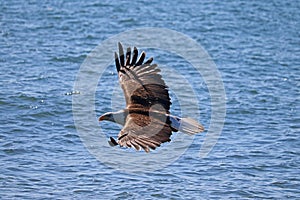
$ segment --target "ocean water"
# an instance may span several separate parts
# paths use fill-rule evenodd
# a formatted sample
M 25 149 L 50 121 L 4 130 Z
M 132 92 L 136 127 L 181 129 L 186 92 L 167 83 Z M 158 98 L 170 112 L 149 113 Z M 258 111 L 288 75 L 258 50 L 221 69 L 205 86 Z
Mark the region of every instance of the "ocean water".
M 165 1 L 112 2 L 108 1 L 12 1 L 0 1 L 0 103 L 1 109 L 0 122 L 0 199 L 215 199 L 261 199 L 300 199 L 300 142 L 299 138 L 300 128 L 300 1 L 294 1 L 208 1 Z M 105 162 L 95 156 L 84 143 L 74 122 L 74 108 L 71 100 L 85 93 L 72 94 L 79 69 L 89 53 L 98 45 L 107 39 L 125 31 L 144 27 L 166 28 L 182 33 L 196 41 L 206 50 L 214 61 L 221 75 L 226 95 L 226 116 L 223 129 L 217 143 L 205 158 L 199 158 L 199 151 L 207 135 L 207 131 L 192 138 L 189 146 L 178 158 L 155 170 L 145 170 L 135 173 L 126 170 L 126 160 L 120 164 L 114 158 L 116 152 L 133 157 L 138 156 L 160 155 L 176 144 L 176 139 L 181 134 L 174 134 L 170 143 L 149 154 L 123 149 L 117 149 L 106 146 L 104 148 L 108 155 Z M 176 79 L 175 73 L 168 73 L 168 69 L 183 74 L 197 94 L 199 113 L 195 114 L 208 131 L 211 121 L 212 110 L 210 94 L 203 78 L 192 71 L 188 62 L 172 53 L 154 49 L 147 49 L 149 53 L 161 67 L 163 76 L 167 83 L 181 88 L 185 84 Z M 94 107 L 97 116 L 109 111 L 123 108 L 122 92 L 118 85 L 115 69 L 112 62 L 105 70 L 99 82 L 95 95 Z M 180 94 L 175 90 L 170 92 L 173 101 L 171 112 L 180 115 L 183 108 L 192 111 L 188 90 L 182 90 Z M 106 137 L 117 135 L 120 128 L 114 124 L 105 122 L 98 125 Z M 186 104 L 180 104 L 180 95 L 186 98 Z M 135 168 L 143 168 L 142 163 L 135 163 Z M 161 164 L 159 158 L 156 163 L 148 163 L 154 166 Z

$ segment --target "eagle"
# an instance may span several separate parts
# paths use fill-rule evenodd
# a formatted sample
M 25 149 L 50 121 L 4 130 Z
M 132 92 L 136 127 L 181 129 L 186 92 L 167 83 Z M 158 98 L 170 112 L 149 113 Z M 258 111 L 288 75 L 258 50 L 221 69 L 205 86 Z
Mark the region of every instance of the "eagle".
M 123 126 L 116 141 L 112 136 L 108 142 L 112 146 L 116 146 L 134 148 L 139 151 L 143 149 L 147 154 L 150 150 L 154 150 L 163 143 L 171 141 L 172 132 L 176 132 L 179 131 L 191 135 L 204 131 L 204 127 L 195 120 L 191 118 L 181 118 L 170 114 L 171 100 L 169 94 L 168 87 L 165 83 L 160 73 L 161 71 L 156 64 L 153 63 L 153 56 L 145 61 L 146 55 L 144 51 L 139 55 L 139 50 L 135 47 L 132 49 L 128 47 L 125 54 L 122 44 L 118 42 L 119 54 L 115 51 L 115 63 L 118 75 L 119 81 L 124 93 L 126 104 L 126 108 L 116 112 L 107 112 L 99 117 L 99 121 L 105 120 L 117 123 Z

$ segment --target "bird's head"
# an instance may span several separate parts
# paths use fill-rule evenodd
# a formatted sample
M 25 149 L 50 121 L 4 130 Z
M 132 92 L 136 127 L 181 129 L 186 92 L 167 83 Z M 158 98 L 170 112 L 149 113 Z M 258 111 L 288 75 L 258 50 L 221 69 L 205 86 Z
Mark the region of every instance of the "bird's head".
M 104 114 L 99 117 L 99 121 L 103 121 L 105 120 L 117 123 L 123 125 L 125 124 L 125 120 L 127 113 L 123 111 L 125 110 L 121 110 L 117 112 L 108 112 Z
M 115 122 L 113 115 L 113 112 L 108 112 L 104 114 L 99 117 L 99 121 L 104 121 L 105 120 Z

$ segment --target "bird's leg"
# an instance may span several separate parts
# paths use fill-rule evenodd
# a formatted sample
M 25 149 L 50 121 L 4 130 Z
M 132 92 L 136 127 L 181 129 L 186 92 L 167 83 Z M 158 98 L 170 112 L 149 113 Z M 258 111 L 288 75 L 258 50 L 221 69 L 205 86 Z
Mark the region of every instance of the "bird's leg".
M 109 145 L 113 147 L 114 146 L 118 145 L 118 144 L 114 138 L 112 137 L 111 136 L 109 142 L 108 140 Z

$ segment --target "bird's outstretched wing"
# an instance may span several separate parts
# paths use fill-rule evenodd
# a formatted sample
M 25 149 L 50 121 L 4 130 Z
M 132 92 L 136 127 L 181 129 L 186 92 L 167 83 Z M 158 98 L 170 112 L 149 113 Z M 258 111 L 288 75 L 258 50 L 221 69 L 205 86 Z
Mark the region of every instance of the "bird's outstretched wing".
M 164 81 L 159 73 L 161 69 L 158 69 L 156 64 L 152 64 L 153 58 L 149 58 L 148 60 L 144 62 L 146 54 L 143 51 L 138 58 L 138 51 L 135 46 L 132 51 L 130 47 L 126 49 L 128 50 L 124 53 L 121 43 L 119 43 L 119 55 L 115 52 L 115 62 L 118 73 L 119 81 L 124 93 L 126 104 L 127 109 L 136 108 L 149 110 L 153 105 L 158 105 L 163 108 L 165 113 L 169 113 L 171 103 L 167 87 Z

